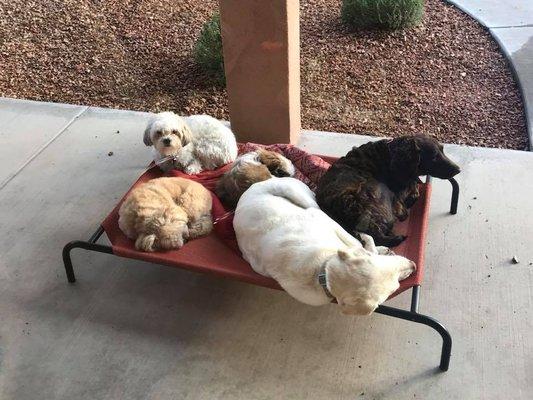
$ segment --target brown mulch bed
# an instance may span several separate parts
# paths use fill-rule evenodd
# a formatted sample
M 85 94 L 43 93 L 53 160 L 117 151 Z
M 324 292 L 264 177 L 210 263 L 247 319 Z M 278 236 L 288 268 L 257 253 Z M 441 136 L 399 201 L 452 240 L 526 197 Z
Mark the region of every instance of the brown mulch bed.
M 415 132 L 430 133 L 445 142 L 525 150 L 528 143 L 522 100 L 505 59 L 488 33 L 468 16 L 439 0 L 427 0 L 426 15 L 421 26 L 406 31 L 394 32 L 365 31 L 351 32 L 340 21 L 340 0 L 301 0 L 301 42 L 302 124 L 307 129 L 391 136 Z M 38 1 L 13 0 L 0 3 L 0 96 L 152 111 L 170 109 L 183 114 L 208 113 L 228 120 L 226 91 L 212 85 L 194 64 L 191 54 L 194 42 L 203 24 L 217 8 L 217 1 L 207 0 L 190 2 L 170 0 L 60 0 Z

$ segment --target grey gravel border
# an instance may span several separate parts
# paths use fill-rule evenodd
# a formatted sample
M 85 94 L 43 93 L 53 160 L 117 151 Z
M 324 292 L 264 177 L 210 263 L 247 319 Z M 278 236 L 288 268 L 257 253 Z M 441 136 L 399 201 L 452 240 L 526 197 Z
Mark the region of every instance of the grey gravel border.
M 498 45 L 502 53 L 508 61 L 514 80 L 517 82 L 524 107 L 526 125 L 526 129 L 528 134 L 528 150 L 533 152 L 533 120 L 530 119 L 530 105 L 526 96 L 523 83 L 520 77 L 510 54 L 492 28 L 488 26 L 473 13 L 469 11 L 459 4 L 454 0 L 444 0 L 477 21 L 482 26 L 486 29 Z

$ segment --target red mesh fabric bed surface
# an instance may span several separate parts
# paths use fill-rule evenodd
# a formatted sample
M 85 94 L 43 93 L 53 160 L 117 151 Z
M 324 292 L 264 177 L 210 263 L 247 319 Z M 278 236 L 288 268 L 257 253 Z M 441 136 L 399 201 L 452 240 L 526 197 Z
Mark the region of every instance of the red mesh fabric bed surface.
M 118 212 L 122 199 L 103 222 L 102 225 L 111 243 L 114 254 L 122 257 L 136 259 L 198 272 L 209 273 L 265 287 L 282 290 L 276 281 L 256 273 L 233 246 L 235 245 L 221 238 L 220 232 L 213 232 L 208 236 L 190 241 L 178 250 L 149 253 L 137 251 L 134 246 L 134 242 L 126 237 L 118 227 Z M 415 262 L 418 268 L 415 273 L 400 283 L 400 288 L 391 297 L 421 283 L 423 278 L 424 252 L 428 220 L 431 186 L 423 183 L 420 188 L 420 197 L 411 210 L 409 218 L 395 227 L 397 232 L 409 236 L 406 241 L 394 249 L 397 254 L 401 254 Z M 148 180 L 163 176 L 162 172 L 157 168 L 152 168 L 145 172 L 135 183 L 132 188 L 139 184 Z M 207 180 L 211 180 L 219 172 L 206 172 L 205 176 Z M 221 204 L 213 194 L 214 208 L 221 209 Z M 334 158 L 322 157 L 324 161 L 333 162 Z

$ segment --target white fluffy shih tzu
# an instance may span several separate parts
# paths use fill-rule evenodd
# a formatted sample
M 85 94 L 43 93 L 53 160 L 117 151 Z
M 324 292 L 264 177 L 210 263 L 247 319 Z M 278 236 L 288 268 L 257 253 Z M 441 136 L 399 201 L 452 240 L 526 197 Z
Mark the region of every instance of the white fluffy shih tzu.
M 181 170 L 190 175 L 197 174 L 204 170 L 213 170 L 235 160 L 238 152 L 236 140 L 233 132 L 220 121 L 208 115 L 196 115 L 185 117 L 181 117 L 171 112 L 162 112 L 155 115 L 149 122 L 144 133 L 144 145 L 153 146 L 152 152 L 154 161 L 164 172 L 174 168 Z

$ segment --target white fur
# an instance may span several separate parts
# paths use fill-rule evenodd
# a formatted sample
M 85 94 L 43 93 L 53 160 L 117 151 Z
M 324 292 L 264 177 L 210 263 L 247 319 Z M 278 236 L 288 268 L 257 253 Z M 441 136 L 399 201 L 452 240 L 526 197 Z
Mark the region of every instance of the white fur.
M 209 115 L 196 115 L 185 117 L 181 117 L 171 112 L 163 112 L 155 115 L 146 128 L 144 139 L 145 144 L 154 146 L 152 152 L 153 158 L 156 163 L 168 156 L 175 156 L 175 160 L 162 163 L 160 167 L 164 170 L 175 168 L 182 170 L 188 174 L 196 174 L 204 170 L 212 170 L 234 161 L 237 156 L 237 144 L 233 132 L 221 122 Z M 164 145 L 164 140 L 170 141 L 169 145 Z
M 324 264 L 328 288 L 346 314 L 369 314 L 399 287 L 399 280 L 407 277 L 415 268 L 414 263 L 403 257 L 394 255 L 386 248 L 380 247 L 376 248 L 370 235 L 362 235 L 363 245 L 317 207 L 312 191 L 303 183 L 293 178 L 273 178 L 253 185 L 243 194 L 238 203 L 233 222 L 240 250 L 245 258 L 256 272 L 273 278 L 292 296 L 298 300 L 311 305 L 321 305 L 331 302 L 318 282 L 317 275 Z

